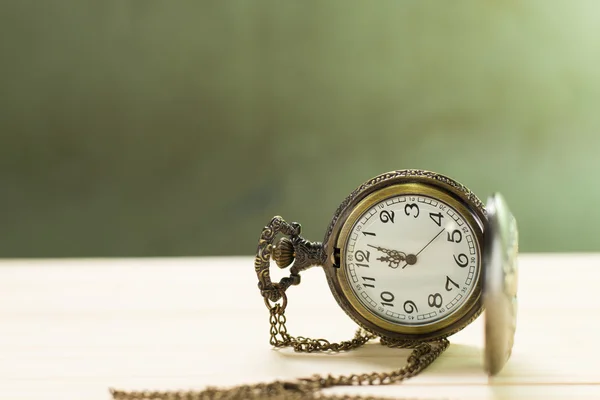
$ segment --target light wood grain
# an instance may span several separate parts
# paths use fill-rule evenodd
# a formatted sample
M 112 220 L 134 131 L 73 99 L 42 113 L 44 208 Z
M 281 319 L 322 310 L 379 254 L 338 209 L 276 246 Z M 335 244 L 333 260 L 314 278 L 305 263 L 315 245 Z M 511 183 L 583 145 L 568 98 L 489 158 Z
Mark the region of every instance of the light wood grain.
M 70 260 L 5 260 L 0 263 L 0 399 L 109 400 L 108 387 L 139 389 L 200 388 L 206 385 L 229 385 L 276 379 L 287 379 L 319 373 L 348 373 L 392 370 L 403 364 L 409 351 L 391 349 L 372 343 L 359 350 L 341 354 L 297 354 L 288 350 L 273 350 L 268 343 L 267 311 L 257 290 L 252 258 L 248 257 L 218 258 Z M 482 318 L 452 338 L 449 350 L 423 374 L 401 385 L 334 389 L 332 393 L 367 393 L 399 397 L 467 399 L 494 398 L 553 399 L 566 398 L 600 398 L 600 379 L 598 333 L 600 255 L 524 255 L 520 256 L 519 319 L 513 356 L 499 376 L 490 380 L 482 370 Z M 328 289 L 321 269 L 304 272 L 302 284 L 289 290 L 288 320 L 291 334 L 323 337 L 334 340 L 350 338 L 356 326 L 338 307 Z

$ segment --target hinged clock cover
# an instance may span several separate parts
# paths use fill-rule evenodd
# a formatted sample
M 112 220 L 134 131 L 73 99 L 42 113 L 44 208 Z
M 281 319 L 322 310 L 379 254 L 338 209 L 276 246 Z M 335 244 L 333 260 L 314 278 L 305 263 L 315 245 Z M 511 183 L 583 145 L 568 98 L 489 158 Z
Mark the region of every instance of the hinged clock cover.
M 517 277 L 518 233 L 517 224 L 504 199 L 500 194 L 495 194 L 488 199 L 486 206 L 488 217 L 488 224 L 485 231 L 485 250 L 483 276 L 483 290 L 485 313 L 485 351 L 484 366 L 489 375 L 495 375 L 501 370 L 511 355 L 516 327 L 517 311 Z

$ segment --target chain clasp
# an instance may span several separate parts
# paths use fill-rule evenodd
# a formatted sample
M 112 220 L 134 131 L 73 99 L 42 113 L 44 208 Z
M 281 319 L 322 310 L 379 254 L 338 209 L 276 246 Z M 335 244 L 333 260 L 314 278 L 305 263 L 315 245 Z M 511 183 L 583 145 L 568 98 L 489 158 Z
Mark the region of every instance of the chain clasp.
M 300 272 L 316 265 L 324 265 L 325 255 L 322 243 L 309 241 L 300 236 L 301 230 L 301 225 L 297 223 L 288 223 L 276 215 L 263 230 L 259 240 L 255 262 L 255 269 L 259 281 L 258 286 L 268 308 L 273 308 L 268 301 L 275 302 L 285 296 L 285 292 L 289 286 L 300 284 Z M 270 261 L 272 257 L 280 268 L 285 268 L 291 265 L 289 276 L 281 279 L 279 283 L 272 283 L 270 276 Z M 275 246 L 273 242 L 278 234 L 284 234 Z

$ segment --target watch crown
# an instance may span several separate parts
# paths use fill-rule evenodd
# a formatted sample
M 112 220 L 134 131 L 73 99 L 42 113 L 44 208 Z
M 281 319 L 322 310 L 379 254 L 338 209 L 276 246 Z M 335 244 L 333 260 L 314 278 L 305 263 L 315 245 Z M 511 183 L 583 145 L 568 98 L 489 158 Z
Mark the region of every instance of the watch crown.
M 272 257 L 280 268 L 284 268 L 288 266 L 293 262 L 295 255 L 294 248 L 292 242 L 289 238 L 282 237 L 277 243 L 274 247 Z

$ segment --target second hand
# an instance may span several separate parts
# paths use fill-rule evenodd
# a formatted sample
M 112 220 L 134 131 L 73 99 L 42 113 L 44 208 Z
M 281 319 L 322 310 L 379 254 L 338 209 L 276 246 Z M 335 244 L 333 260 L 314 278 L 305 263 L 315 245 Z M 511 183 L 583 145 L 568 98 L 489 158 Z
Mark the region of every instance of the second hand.
M 436 239 L 438 238 L 445 229 L 442 229 L 439 233 L 424 246 L 418 253 L 414 256 L 415 258 L 420 254 Z M 402 268 L 403 269 L 408 265 L 408 261 Z M 415 262 L 416 264 L 416 259 Z

